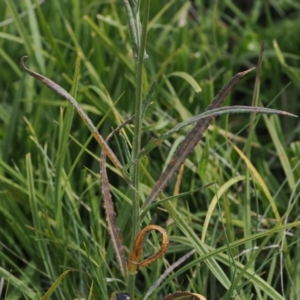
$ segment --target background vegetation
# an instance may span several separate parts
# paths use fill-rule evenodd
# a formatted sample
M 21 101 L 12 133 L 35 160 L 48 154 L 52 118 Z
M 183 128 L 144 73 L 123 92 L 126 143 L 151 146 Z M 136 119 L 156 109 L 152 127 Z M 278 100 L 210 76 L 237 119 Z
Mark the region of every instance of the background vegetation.
M 113 292 L 126 291 L 126 284 L 120 275 L 108 234 L 99 184 L 99 170 L 100 148 L 76 113 L 69 129 L 71 117 L 65 118 L 67 102 L 24 73 L 19 66 L 20 56 L 29 55 L 27 66 L 50 78 L 72 92 L 104 136 L 134 113 L 135 76 L 129 34 L 122 1 L 36 0 L 0 1 L 0 64 L 1 68 L 0 137 L 0 294 L 3 299 L 39 299 L 65 270 L 71 270 L 56 288 L 51 299 L 108 299 Z M 202 256 L 196 251 L 172 272 L 150 295 L 146 294 L 165 269 L 193 249 L 191 238 L 180 231 L 178 225 L 160 205 L 149 212 L 157 215 L 156 223 L 167 230 L 170 240 L 168 252 L 163 258 L 146 268 L 140 268 L 136 282 L 136 299 L 161 299 L 171 292 L 187 290 L 204 295 L 208 299 L 292 299 L 300 299 L 300 249 L 299 218 L 300 148 L 298 119 L 280 116 L 227 115 L 214 120 L 204 138 L 165 190 L 167 196 L 179 195 L 171 200 L 181 218 L 186 220 L 210 250 L 209 256 Z M 204 111 L 220 88 L 236 73 L 256 66 L 261 42 L 266 41 L 258 100 L 260 105 L 300 114 L 300 54 L 300 2 L 291 0 L 263 1 L 195 1 L 197 20 L 188 14 L 190 2 L 181 0 L 151 1 L 147 49 L 149 57 L 145 64 L 144 91 L 148 90 L 155 78 L 158 83 L 143 125 L 142 145 L 178 124 Z M 109 176 L 118 222 L 125 246 L 129 247 L 131 223 L 131 192 L 108 160 Z M 141 163 L 153 179 L 157 179 L 188 131 L 186 127 L 153 150 Z M 226 100 L 226 105 L 252 105 L 255 72 L 251 72 Z M 128 162 L 125 144 L 130 148 L 133 128 L 130 124 L 123 135 L 111 140 L 110 145 L 124 165 Z M 228 289 L 213 276 L 207 258 L 214 257 L 232 284 Z M 171 75 L 179 71 L 190 74 L 203 89 L 198 94 L 184 78 Z M 141 172 L 142 194 L 147 195 L 153 185 L 146 172 Z M 145 246 L 145 256 L 158 250 L 159 238 L 154 235 Z M 74 76 L 78 51 L 82 54 L 80 77 L 77 88 Z M 239 148 L 246 156 L 237 151 L 233 145 Z

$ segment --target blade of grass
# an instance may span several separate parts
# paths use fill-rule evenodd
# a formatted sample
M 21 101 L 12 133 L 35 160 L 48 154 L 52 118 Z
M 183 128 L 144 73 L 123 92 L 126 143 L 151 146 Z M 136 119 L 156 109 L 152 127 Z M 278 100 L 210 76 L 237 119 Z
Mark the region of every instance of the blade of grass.
M 243 213 L 245 222 L 244 232 L 244 236 L 251 235 L 252 226 L 251 219 L 251 204 L 250 173 L 249 168 L 246 168 L 246 182 L 244 202 L 244 209 Z M 264 42 L 262 42 L 259 56 L 256 71 L 255 83 L 254 88 L 252 100 L 252 106 L 257 106 L 259 101 L 260 80 L 262 64 L 263 59 L 264 47 Z M 246 153 L 246 157 L 251 161 L 251 144 L 253 140 L 255 127 L 257 126 L 255 121 L 256 117 L 253 113 L 250 117 L 249 132 L 247 141 L 244 148 L 244 152 Z M 250 248 L 253 246 L 249 243 L 250 244 L 246 244 L 246 248 Z M 250 257 L 250 253 L 247 255 L 249 260 Z
M 42 221 L 40 217 L 40 213 L 36 196 L 34 182 L 33 171 L 31 159 L 31 155 L 27 153 L 26 158 L 26 168 L 27 182 L 29 194 L 29 202 L 32 214 L 34 230 L 35 230 L 35 236 L 37 244 L 37 248 L 39 249 L 39 253 L 41 256 L 47 273 L 51 278 L 56 278 L 56 273 L 53 265 L 47 248 L 47 244 L 43 237 L 40 233 L 43 229 Z
M 136 20 L 137 16 L 136 16 L 138 12 L 133 8 L 136 8 L 136 5 L 134 5 L 133 1 L 123 0 L 124 5 L 126 12 L 127 21 L 130 34 L 132 49 L 134 58 L 138 58 L 140 39 L 140 35 L 139 33 L 140 21 L 138 16 L 138 20 Z
M 286 176 L 290 190 L 292 191 L 294 189 L 295 185 L 295 179 L 293 173 L 294 173 L 291 166 L 289 159 L 282 143 L 279 136 L 277 135 L 279 134 L 276 129 L 278 125 L 279 126 L 277 121 L 275 117 L 268 118 L 264 115 L 264 120 L 274 145 L 276 149 L 277 154 L 282 166 Z
M 45 62 L 42 53 L 43 48 L 42 45 L 40 32 L 38 24 L 34 10 L 34 6 L 31 2 L 30 0 L 25 0 L 28 12 L 28 19 L 30 27 L 30 30 L 33 42 L 32 45 L 36 59 L 40 68 L 43 73 L 45 72 Z
M 119 51 L 119 50 L 111 39 L 101 31 L 95 22 L 93 22 L 91 18 L 87 16 L 84 16 L 84 20 L 97 34 L 100 38 L 103 43 L 117 56 L 128 69 L 132 71 L 134 70 L 128 59 L 124 56 L 122 52 Z
M 190 75 L 184 72 L 173 72 L 169 74 L 168 75 L 167 77 L 175 76 L 183 78 L 187 83 L 189 83 L 196 93 L 201 92 L 202 90 L 201 88 L 194 78 Z
M 11 113 L 8 124 L 7 125 L 7 133 L 4 140 L 3 145 L 2 153 L 4 161 L 8 161 L 8 159 L 13 149 L 13 142 L 16 132 L 16 127 L 18 122 L 18 118 L 20 118 L 21 98 L 24 86 L 24 77 L 21 82 L 18 90 L 13 100 L 13 113 Z M 1 51 L 0 49 L 0 53 L 1 55 Z
M 222 196 L 229 188 L 231 186 L 240 181 L 242 181 L 246 179 L 246 177 L 244 176 L 239 176 L 232 178 L 221 186 L 218 190 L 217 193 L 211 201 L 207 211 L 203 226 L 203 229 L 201 235 L 201 239 L 203 243 L 205 240 L 209 224 L 210 223 L 213 212 L 214 211 L 217 204 L 217 203 Z
M 253 177 L 253 178 L 261 188 L 263 192 L 268 200 L 273 211 L 275 217 L 278 222 L 280 219 L 280 215 L 278 211 L 278 209 L 270 192 L 265 182 L 257 170 L 245 155 L 239 148 L 229 141 L 228 141 L 234 149 L 240 156 L 246 164 L 249 169 L 250 170 Z
M 273 46 L 278 59 L 286 74 L 296 83 L 299 88 L 300 86 L 300 75 L 292 68 L 286 64 L 284 56 L 276 40 L 273 41 Z
M 73 104 L 69 103 L 66 110 L 64 118 L 61 117 L 61 121 L 60 125 L 57 155 L 55 183 L 55 193 L 56 209 L 56 213 L 57 233 L 61 233 L 63 234 L 60 238 L 64 239 L 64 225 L 63 208 L 63 196 L 65 187 L 62 186 L 63 178 L 64 167 L 68 146 L 68 140 L 71 129 L 72 122 L 74 113 L 74 109 Z M 75 70 L 72 89 L 71 94 L 74 97 L 76 97 L 79 79 L 80 71 L 81 54 L 78 53 Z
M 59 48 L 58 44 L 53 35 L 45 17 L 38 2 L 38 0 L 34 0 L 36 5 L 37 14 L 39 19 L 40 25 L 44 32 L 46 36 L 47 42 L 49 42 L 55 54 L 55 56 L 58 60 L 60 65 L 65 69 L 67 68 L 67 66 L 62 54 L 62 53 Z
M 28 287 L 24 282 L 13 275 L 9 272 L 4 269 L 5 268 L 0 267 L 0 273 L 1 277 L 3 277 L 12 285 L 21 291 L 23 295 L 29 298 L 30 299 L 38 300 L 40 299 L 40 295 Z
M 0 57 L 2 57 L 3 61 L 5 61 L 11 68 L 16 74 L 16 75 L 20 77 L 22 76 L 22 72 L 20 70 L 18 66 L 12 58 L 1 48 L 0 49 Z
M 142 120 L 144 119 L 145 115 L 147 109 L 150 104 L 150 101 L 153 94 L 155 90 L 157 83 L 156 79 L 151 85 L 151 86 L 144 100 L 143 99 L 142 112 Z
M 45 300 L 49 299 L 55 290 L 56 290 L 60 283 L 63 279 L 71 270 L 67 270 L 63 272 L 52 285 L 48 290 L 41 298 L 40 300 Z
M 33 54 L 31 43 L 28 37 L 28 34 L 25 29 L 26 28 L 19 17 L 14 3 L 12 0 L 5 0 L 6 4 L 10 11 L 16 27 L 21 37 L 25 47 L 27 54 L 28 52 L 30 56 L 31 55 Z
M 275 114 L 293 117 L 297 117 L 296 115 L 283 111 L 272 109 L 260 107 L 244 106 L 226 106 L 215 109 L 212 109 L 189 119 L 189 120 L 182 122 L 178 124 L 168 131 L 157 138 L 152 140 L 144 147 L 142 149 L 138 156 L 139 160 L 141 158 L 163 142 L 165 140 L 170 137 L 176 132 L 185 127 L 200 120 L 212 117 L 213 118 L 225 114 L 232 114 L 237 113 L 241 114 L 245 113 L 264 114 Z M 134 162 L 131 162 L 124 167 L 127 168 Z

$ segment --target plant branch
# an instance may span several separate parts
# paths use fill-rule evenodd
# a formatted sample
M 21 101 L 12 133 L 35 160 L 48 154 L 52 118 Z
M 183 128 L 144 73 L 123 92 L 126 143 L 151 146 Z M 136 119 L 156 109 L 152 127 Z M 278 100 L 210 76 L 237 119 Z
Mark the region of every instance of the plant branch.
M 143 21 L 142 32 L 138 50 L 138 59 L 136 65 L 136 88 L 135 111 L 134 133 L 133 142 L 132 157 L 132 161 L 135 161 L 130 170 L 131 172 L 131 179 L 134 187 L 133 191 L 132 212 L 132 225 L 131 242 L 130 249 L 133 250 L 134 241 L 139 231 L 140 224 L 139 209 L 140 211 L 139 185 L 140 169 L 138 160 L 136 160 L 141 148 L 142 120 L 142 116 L 143 112 L 142 107 L 143 98 L 142 100 L 143 88 L 143 73 L 145 53 L 146 42 L 147 36 L 147 30 L 150 6 L 150 0 L 145 0 L 144 14 Z M 128 282 L 128 292 L 134 300 L 135 280 L 135 272 L 131 273 L 129 271 Z M 139 15 L 137 12 L 134 17 L 136 17 L 135 24 L 137 26 L 139 26 Z

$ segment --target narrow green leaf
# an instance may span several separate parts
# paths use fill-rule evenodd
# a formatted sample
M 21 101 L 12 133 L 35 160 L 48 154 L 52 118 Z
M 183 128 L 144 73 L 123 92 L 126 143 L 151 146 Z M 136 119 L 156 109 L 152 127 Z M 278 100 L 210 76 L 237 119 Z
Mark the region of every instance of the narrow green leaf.
M 31 289 L 25 284 L 24 284 L 22 280 L 19 279 L 12 274 L 6 270 L 4 268 L 0 267 L 0 272 L 1 278 L 3 278 L 10 284 L 16 288 L 19 289 L 22 294 L 30 299 L 35 300 L 39 300 L 40 298 L 40 296 L 36 292 Z
M 289 185 L 291 191 L 293 191 L 295 187 L 296 181 L 289 159 L 287 155 L 287 152 L 282 143 L 277 131 L 276 130 L 276 119 L 272 117 L 268 118 L 264 115 L 264 120 L 271 137 L 274 145 L 276 149 L 277 154 L 282 166 Z
M 125 57 L 122 52 L 120 52 L 113 41 L 99 29 L 99 27 L 90 17 L 86 16 L 85 15 L 84 20 L 97 34 L 106 47 L 108 47 L 122 62 L 130 71 L 133 71 L 134 69 L 128 58 Z
M 192 76 L 185 72 L 171 72 L 173 73 L 168 74 L 167 78 L 168 77 L 174 76 L 183 78 L 186 82 L 190 84 L 196 93 L 201 92 L 202 90 L 198 83 L 196 81 Z
M 28 55 L 31 55 L 33 52 L 30 39 L 29 40 L 28 34 L 25 29 L 25 27 L 18 15 L 17 12 L 14 1 L 10 0 L 5 0 L 6 4 L 10 11 L 16 27 L 24 43 L 25 48 Z
M 225 114 L 237 114 L 235 113 L 241 114 L 245 113 L 250 114 L 250 113 L 261 114 L 276 114 L 280 115 L 294 117 L 298 117 L 295 115 L 284 111 L 261 107 L 243 106 L 225 106 L 222 107 L 205 111 L 205 112 L 195 116 L 186 121 L 182 122 L 178 124 L 168 131 L 162 135 L 155 139 L 152 139 L 140 152 L 138 157 L 141 158 L 163 142 L 165 140 L 170 137 L 175 133 L 185 127 L 191 124 L 199 121 L 203 119 L 212 118 Z
M 287 65 L 283 54 L 276 40 L 273 41 L 273 46 L 278 59 L 283 68 L 284 71 L 290 78 L 292 80 L 296 83 L 299 88 L 300 86 L 300 76 L 299 72 L 297 72 L 291 67 Z
M 50 298 L 53 293 L 57 288 L 63 279 L 71 270 L 67 270 L 63 272 L 56 280 L 51 286 L 46 293 L 42 296 L 40 300 L 46 300 Z
M 62 53 L 59 48 L 57 41 L 56 41 L 54 36 L 41 9 L 41 5 L 38 2 L 38 0 L 34 0 L 36 5 L 37 14 L 39 19 L 39 22 L 43 32 L 44 32 L 46 36 L 47 42 L 49 42 L 53 50 L 54 50 L 55 56 L 62 67 L 66 69 L 67 67 L 66 62 L 63 57 Z
M 151 86 L 144 100 L 143 99 L 142 112 L 142 119 L 144 119 L 145 114 L 150 102 L 150 100 L 155 90 L 157 83 L 156 79 L 151 85 Z
M 58 145 L 57 156 L 56 170 L 55 183 L 55 190 L 56 212 L 56 221 L 57 225 L 58 233 L 63 234 L 64 232 L 63 227 L 64 227 L 63 209 L 62 198 L 66 187 L 62 183 L 64 182 L 63 177 L 65 175 L 64 166 L 69 143 L 68 141 L 71 129 L 73 118 L 74 113 L 74 109 L 73 104 L 69 103 L 66 110 L 64 118 L 62 115 L 62 109 L 61 111 L 60 124 Z M 75 99 L 79 80 L 80 66 L 81 56 L 79 53 L 76 61 L 75 70 L 71 94 Z M 61 236 L 62 240 L 65 236 Z
M 31 0 L 25 0 L 27 8 L 28 14 L 28 18 L 33 44 L 34 54 L 40 68 L 43 73 L 45 72 L 45 63 L 44 58 L 42 54 L 43 50 L 41 39 L 43 39 L 41 37 L 39 28 L 38 23 L 34 9 L 34 5 L 31 2 Z
M 204 243 L 206 236 L 209 224 L 211 220 L 212 215 L 216 207 L 218 202 L 221 198 L 224 193 L 233 185 L 240 181 L 244 180 L 247 178 L 244 176 L 237 176 L 233 178 L 232 178 L 221 186 L 218 190 L 216 195 L 215 195 L 211 201 L 206 214 L 205 219 L 203 226 L 203 229 L 201 235 L 202 236 L 201 239 Z

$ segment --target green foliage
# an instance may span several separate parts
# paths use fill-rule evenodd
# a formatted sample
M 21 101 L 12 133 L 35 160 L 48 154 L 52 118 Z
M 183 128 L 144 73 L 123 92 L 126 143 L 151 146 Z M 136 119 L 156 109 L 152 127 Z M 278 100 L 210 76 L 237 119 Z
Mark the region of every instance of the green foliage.
M 139 107 L 142 119 L 141 152 L 138 147 L 132 152 L 139 157 L 139 173 L 134 173 L 131 154 L 134 129 L 130 124 L 126 126 L 110 140 L 109 145 L 120 161 L 131 173 L 131 179 L 139 184 L 139 197 L 134 198 L 131 189 L 119 170 L 108 159 L 107 164 L 110 188 L 127 258 L 132 242 L 132 202 L 139 204 L 136 213 L 146 217 L 137 227 L 148 225 L 153 219 L 168 232 L 170 245 L 166 255 L 146 268 L 140 268 L 135 277 L 135 299 L 160 299 L 172 292 L 186 290 L 203 295 L 208 299 L 296 299 L 299 294 L 300 278 L 299 206 L 300 162 L 299 119 L 279 115 L 265 116 L 238 114 L 223 115 L 224 108 L 216 109 L 216 116 L 200 142 L 161 194 L 159 201 L 145 210 L 142 205 L 181 142 L 224 84 L 237 73 L 256 66 L 261 42 L 266 42 L 260 80 L 254 89 L 255 72 L 249 73 L 226 99 L 225 106 L 262 106 L 299 115 L 300 78 L 299 63 L 299 39 L 296 33 L 299 26 L 300 2 L 287 0 L 275 1 L 196 1 L 197 22 L 187 11 L 193 12 L 188 1 L 151 1 L 146 47 L 147 59 L 137 78 L 136 61 L 133 57 L 131 41 L 135 41 L 138 52 L 140 42 L 128 29 L 124 3 L 111 1 L 72 1 L 0 0 L 0 62 L 1 66 L 0 139 L 0 278 L 0 297 L 7 299 L 40 299 L 43 295 L 52 299 L 109 299 L 112 293 L 127 292 L 127 284 L 119 270 L 107 226 L 99 182 L 100 148 L 86 126 L 65 100 L 24 73 L 18 65 L 22 55 L 29 55 L 28 67 L 50 78 L 72 94 L 104 137 L 137 111 L 134 100 L 139 97 L 147 101 Z M 144 256 L 151 256 L 160 246 L 158 237 L 153 233 L 144 245 Z M 140 20 L 143 24 L 145 1 L 130 0 L 133 4 L 141 2 Z M 179 264 L 173 270 L 168 269 L 174 262 Z M 139 78 L 142 90 L 136 93 Z M 179 260 L 190 252 L 188 259 Z M 82 60 L 79 68 L 78 52 Z M 157 83 L 153 93 L 153 83 L 156 79 Z M 162 283 L 154 285 L 160 277 Z

